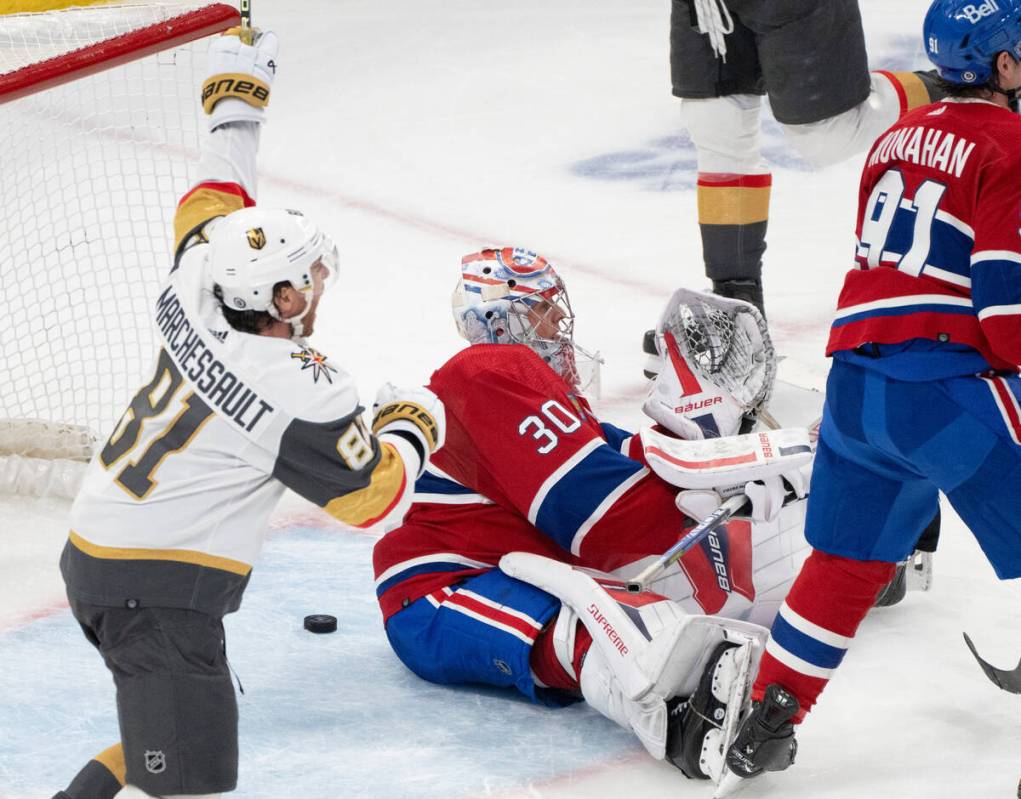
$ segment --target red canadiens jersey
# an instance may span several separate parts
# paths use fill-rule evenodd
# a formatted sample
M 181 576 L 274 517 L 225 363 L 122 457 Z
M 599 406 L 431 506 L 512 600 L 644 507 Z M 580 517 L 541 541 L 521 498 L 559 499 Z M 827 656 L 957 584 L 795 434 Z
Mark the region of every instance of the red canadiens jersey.
M 501 555 L 514 551 L 532 552 L 608 573 L 667 550 L 692 523 L 675 506 L 676 489 L 657 478 L 642 461 L 640 442 L 612 425 L 600 425 L 583 398 L 573 393 L 564 381 L 528 348 L 518 345 L 474 345 L 455 356 L 433 375 L 430 387 L 446 404 L 447 440 L 416 485 L 415 501 L 401 526 L 385 535 L 374 549 L 376 593 L 386 618 L 420 597 L 472 575 L 497 567 Z M 732 537 L 723 532 L 714 549 L 708 542 L 684 557 L 684 573 L 694 585 L 687 593 L 696 597 L 702 612 L 717 612 L 733 590 L 752 600 L 750 524 L 734 522 Z
M 827 349 L 828 354 L 868 343 L 889 344 L 922 339 L 974 348 L 997 370 L 1015 370 L 1021 362 L 1021 188 L 1017 177 L 1021 166 L 1021 118 L 1006 109 L 982 100 L 947 100 L 909 113 L 873 144 L 861 179 L 857 229 L 856 267 L 845 279 Z

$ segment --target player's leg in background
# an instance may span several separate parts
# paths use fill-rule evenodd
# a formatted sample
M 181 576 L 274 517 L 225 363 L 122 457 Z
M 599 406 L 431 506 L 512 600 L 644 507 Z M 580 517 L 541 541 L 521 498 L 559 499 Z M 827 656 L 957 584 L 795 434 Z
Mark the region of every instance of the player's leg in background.
M 841 360 L 837 354 L 827 387 L 827 403 L 815 463 L 806 534 L 816 550 L 806 563 L 774 625 L 753 691 L 758 699 L 771 684 L 782 686 L 797 698 L 802 716 L 813 704 L 842 659 L 879 588 L 892 573 L 892 561 L 902 560 L 918 543 L 931 519 L 937 488 L 946 495 L 975 536 L 1000 579 L 1021 577 L 1021 494 L 1002 487 L 1021 484 L 1021 427 L 1013 410 L 1021 393 L 1021 379 L 1014 377 L 962 377 L 930 382 L 898 381 Z
M 692 27 L 697 23 L 692 4 L 685 0 L 672 0 L 670 54 L 673 95 L 682 99 L 681 115 L 696 148 L 698 167 L 698 215 L 706 274 L 718 294 L 752 302 L 762 311 L 762 260 L 765 249 L 771 180 L 771 175 L 761 156 L 759 124 L 761 97 L 765 90 L 754 35 L 735 14 L 733 32 L 726 36 L 726 61 L 717 58 L 707 38 Z
M 932 587 L 933 575 L 932 556 L 938 545 L 941 520 L 941 515 L 938 506 L 934 516 L 917 541 L 912 554 L 908 560 L 898 564 L 894 577 L 881 591 L 875 602 L 875 607 L 887 607 L 895 605 L 904 599 L 908 590 L 928 591 Z
M 886 441 L 888 429 L 907 426 L 907 415 L 918 414 L 917 403 L 901 407 L 888 398 L 891 382 L 880 373 L 835 360 L 827 386 L 826 406 L 813 471 L 806 524 L 806 538 L 814 550 L 797 577 L 773 626 L 752 695 L 759 700 L 769 684 L 778 684 L 795 695 L 800 705 L 799 720 L 812 707 L 853 641 L 857 628 L 873 605 L 878 593 L 893 575 L 896 563 L 908 557 L 930 520 L 938 497 L 937 486 L 900 453 L 877 448 L 875 441 Z M 915 427 L 920 446 L 941 428 L 945 420 L 934 413 L 929 427 Z
M 730 4 L 755 33 L 762 72 L 774 116 L 784 127 L 790 143 L 812 164 L 819 167 L 835 163 L 865 150 L 904 113 L 937 100 L 942 96 L 932 73 L 869 71 L 858 0 L 778 0 L 766 4 L 749 0 L 735 0 Z

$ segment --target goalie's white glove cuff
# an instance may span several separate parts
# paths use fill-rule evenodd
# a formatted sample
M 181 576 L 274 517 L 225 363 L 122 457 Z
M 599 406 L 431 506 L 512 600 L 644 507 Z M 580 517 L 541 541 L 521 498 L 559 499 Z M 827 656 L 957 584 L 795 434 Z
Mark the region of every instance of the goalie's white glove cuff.
M 748 498 L 751 518 L 757 522 L 771 522 L 775 520 L 786 503 L 790 492 L 797 499 L 803 499 L 808 495 L 811 467 L 810 463 L 803 467 L 764 479 L 746 482 L 741 490 Z M 675 504 L 682 513 L 700 523 L 721 505 L 724 497 L 731 497 L 739 492 L 739 486 L 730 486 L 717 489 L 690 489 L 679 492 L 675 499 Z
M 787 471 L 780 475 L 745 483 L 744 492 L 750 501 L 752 520 L 759 522 L 772 522 L 777 518 L 788 499 L 788 491 L 792 492 L 795 499 L 803 499 L 808 496 L 811 472 L 811 461 L 805 466 Z
M 202 103 L 207 116 L 208 127 L 211 131 L 223 124 L 243 121 L 260 123 L 264 121 L 266 107 L 269 101 L 270 87 L 275 76 L 278 40 L 274 32 L 268 31 L 259 34 L 253 45 L 244 44 L 236 33 L 241 29 L 233 29 L 226 34 L 212 40 L 208 57 L 208 75 L 202 86 Z

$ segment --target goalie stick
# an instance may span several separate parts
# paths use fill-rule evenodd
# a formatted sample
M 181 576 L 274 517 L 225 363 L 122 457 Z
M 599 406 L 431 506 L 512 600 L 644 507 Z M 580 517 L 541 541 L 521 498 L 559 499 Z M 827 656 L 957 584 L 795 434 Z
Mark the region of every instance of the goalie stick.
M 965 642 L 980 666 L 989 679 L 1002 690 L 1021 695 L 1021 660 L 1013 670 L 1004 670 L 994 667 L 980 656 L 967 633 L 963 633 Z
M 627 593 L 641 593 L 647 590 L 649 584 L 665 569 L 678 560 L 744 506 L 749 499 L 743 492 L 728 499 L 655 561 L 626 583 Z

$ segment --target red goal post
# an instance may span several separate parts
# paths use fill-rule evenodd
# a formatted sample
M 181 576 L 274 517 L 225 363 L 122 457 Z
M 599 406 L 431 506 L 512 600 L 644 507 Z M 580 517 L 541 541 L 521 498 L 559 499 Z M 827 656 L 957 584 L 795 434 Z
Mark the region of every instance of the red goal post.
M 200 121 L 199 84 L 205 72 L 206 37 L 240 24 L 240 15 L 232 5 L 191 0 L 137 0 L 129 3 L 98 3 L 33 13 L 0 14 L 0 283 L 3 287 L 4 313 L 0 315 L 0 492 L 73 495 L 94 443 L 109 435 L 134 391 L 143 383 L 156 351 L 149 310 L 172 263 L 172 219 L 176 202 L 194 180 L 204 122 Z
M 224 3 L 213 4 L 96 43 L 92 45 L 25 66 L 0 76 L 0 103 L 6 103 L 26 95 L 43 91 L 163 51 L 181 46 L 240 24 L 240 16 L 236 9 Z M 104 9 L 117 8 L 112 5 L 98 7 Z

